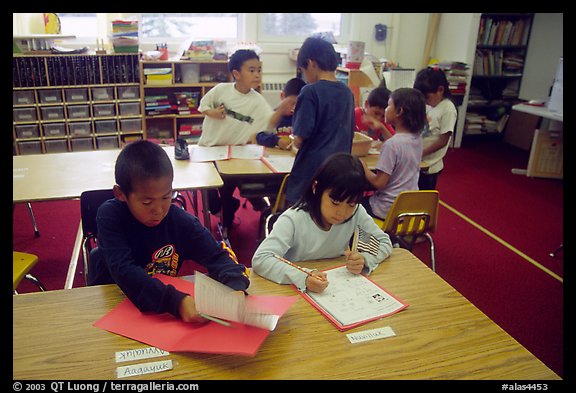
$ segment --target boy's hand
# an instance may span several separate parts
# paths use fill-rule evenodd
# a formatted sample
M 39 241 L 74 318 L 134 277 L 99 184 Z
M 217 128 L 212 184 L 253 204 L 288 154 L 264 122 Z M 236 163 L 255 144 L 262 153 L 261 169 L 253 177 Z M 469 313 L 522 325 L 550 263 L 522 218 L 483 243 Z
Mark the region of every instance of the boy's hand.
M 288 96 L 282 100 L 276 109 L 280 113 L 285 116 L 289 116 L 293 114 L 295 107 L 297 99 L 297 96 L 296 96 L 290 95 L 292 96 Z
M 313 292 L 320 293 L 325 290 L 329 283 L 327 279 L 327 273 L 315 270 L 312 273 L 317 276 L 323 278 L 321 279 L 311 276 L 307 276 L 306 281 L 305 280 L 307 290 Z
M 196 309 L 194 299 L 190 296 L 186 296 L 181 300 L 179 307 L 179 313 L 181 318 L 184 322 L 197 323 L 204 323 L 208 322 L 208 320 L 200 316 Z
M 292 141 L 289 137 L 285 136 L 283 136 L 279 138 L 278 143 L 278 147 L 284 150 L 288 150 L 290 149 L 292 145 Z
M 217 119 L 225 119 L 226 115 L 226 110 L 224 104 L 222 104 L 216 108 L 208 110 L 205 111 L 204 114 L 212 118 Z
M 360 274 L 364 267 L 365 263 L 365 259 L 360 253 L 347 250 L 344 254 L 347 258 L 346 266 L 348 271 L 354 274 Z

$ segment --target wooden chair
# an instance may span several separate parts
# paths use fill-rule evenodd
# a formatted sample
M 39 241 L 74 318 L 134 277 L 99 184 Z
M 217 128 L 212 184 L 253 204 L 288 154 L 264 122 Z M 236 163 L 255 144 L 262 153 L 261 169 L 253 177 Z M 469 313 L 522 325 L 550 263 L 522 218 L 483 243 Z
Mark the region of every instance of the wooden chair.
M 286 201 L 286 188 L 287 180 L 290 174 L 286 174 L 283 179 L 281 183 L 274 201 L 273 200 L 274 204 L 270 206 L 262 212 L 260 219 L 259 230 L 259 241 L 260 241 L 267 237 L 272 229 L 273 225 L 276 220 L 284 210 L 288 207 Z
M 13 293 L 17 294 L 16 289 L 23 279 L 26 279 L 34 284 L 43 292 L 46 290 L 44 286 L 36 277 L 29 273 L 39 260 L 37 256 L 33 254 L 13 251 Z
M 430 244 L 430 254 L 432 270 L 435 271 L 435 266 L 434 243 L 431 234 L 436 229 L 439 204 L 439 194 L 437 190 L 418 190 L 416 191 L 404 191 L 399 194 L 391 207 L 385 220 L 374 218 L 375 223 L 392 237 L 398 240 L 402 247 L 411 250 L 418 237 L 422 236 L 426 238 Z

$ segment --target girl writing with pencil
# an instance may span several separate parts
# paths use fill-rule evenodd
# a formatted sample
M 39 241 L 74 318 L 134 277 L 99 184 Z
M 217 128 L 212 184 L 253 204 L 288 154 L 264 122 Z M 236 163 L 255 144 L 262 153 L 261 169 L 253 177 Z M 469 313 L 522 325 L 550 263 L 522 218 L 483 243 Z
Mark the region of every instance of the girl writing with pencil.
M 347 257 L 346 266 L 352 274 L 369 274 L 385 259 L 391 254 L 392 246 L 389 236 L 376 225 L 371 217 L 359 203 L 367 186 L 363 166 L 360 160 L 348 153 L 336 153 L 327 158 L 315 174 L 301 199 L 278 218 L 270 234 L 260 245 L 253 256 L 252 265 L 254 271 L 261 276 L 280 284 L 293 284 L 301 291 L 321 292 L 329 285 L 325 273 L 292 266 L 289 262 L 307 261 L 328 258 L 336 258 L 343 255 Z M 352 250 L 347 249 L 355 232 L 359 233 Z

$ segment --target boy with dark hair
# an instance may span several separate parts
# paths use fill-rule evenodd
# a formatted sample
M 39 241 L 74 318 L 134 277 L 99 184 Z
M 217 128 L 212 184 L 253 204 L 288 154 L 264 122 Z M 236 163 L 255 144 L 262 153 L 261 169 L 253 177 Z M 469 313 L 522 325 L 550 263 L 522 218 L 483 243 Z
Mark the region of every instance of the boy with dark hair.
M 355 121 L 356 131 L 360 132 L 370 137 L 375 140 L 385 141 L 395 134 L 393 127 L 385 122 L 385 112 L 391 92 L 385 87 L 377 87 L 370 92 L 363 107 L 359 107 L 355 108 Z
M 256 135 L 256 142 L 261 145 L 269 147 L 278 147 L 282 149 L 289 149 L 291 146 L 291 142 L 289 136 L 292 132 L 292 122 L 295 104 L 289 107 L 283 105 L 284 111 L 274 132 L 262 131 Z M 291 98 L 297 98 L 302 88 L 306 83 L 301 79 L 296 77 L 289 80 L 285 85 L 280 95 L 282 101 Z
M 293 125 L 294 145 L 298 150 L 288 182 L 286 198 L 289 204 L 294 204 L 302 196 L 313 175 L 325 159 L 333 153 L 340 152 L 351 153 L 354 130 L 354 97 L 349 87 L 342 83 L 336 78 L 335 73 L 338 63 L 338 57 L 334 48 L 330 43 L 320 38 L 310 37 L 305 40 L 299 51 L 297 58 L 297 65 L 302 72 L 304 79 L 308 84 L 302 88 L 297 101 L 293 119 Z
M 258 55 L 253 50 L 244 49 L 236 51 L 230 58 L 228 66 L 235 82 L 219 83 L 207 92 L 200 101 L 199 111 L 206 116 L 203 121 L 202 132 L 198 144 L 202 146 L 231 145 L 243 145 L 255 140 L 256 134 L 263 130 L 272 130 L 278 122 L 285 107 L 290 105 L 291 100 L 284 100 L 277 111 L 273 110 L 263 96 L 256 91 L 261 82 L 261 63 Z M 208 192 L 210 212 L 217 214 L 222 208 L 223 234 L 225 238 L 233 223 L 235 213 L 240 205 L 240 201 L 232 195 L 238 185 L 230 179 L 224 179 L 224 186 L 217 191 L 213 190 Z
M 193 298 L 151 276 L 156 273 L 172 276 L 177 275 L 183 261 L 193 260 L 207 268 L 210 276 L 236 290 L 245 290 L 250 285 L 246 267 L 238 263 L 234 254 L 224 243 L 219 244 L 197 218 L 171 203 L 173 174 L 172 164 L 166 152 L 158 145 L 146 140 L 142 140 L 126 145 L 118 156 L 115 167 L 116 184 L 113 188 L 115 198 L 103 203 L 97 212 L 98 246 L 90 254 L 89 285 L 116 283 L 141 312 L 160 313 L 167 312 L 187 322 L 200 322 L 205 320 L 197 313 Z

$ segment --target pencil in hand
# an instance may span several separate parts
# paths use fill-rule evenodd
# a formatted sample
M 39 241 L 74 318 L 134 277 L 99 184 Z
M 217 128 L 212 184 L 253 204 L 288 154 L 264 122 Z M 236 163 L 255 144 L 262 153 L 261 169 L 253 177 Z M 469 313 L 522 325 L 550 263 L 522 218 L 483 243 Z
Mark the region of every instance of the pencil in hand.
M 288 260 L 276 254 L 273 254 L 273 256 L 282 262 L 287 264 L 292 267 L 297 269 L 303 272 L 309 276 L 312 277 L 321 281 L 326 281 L 326 279 L 325 278 L 318 275 L 312 273 L 308 271 Z

